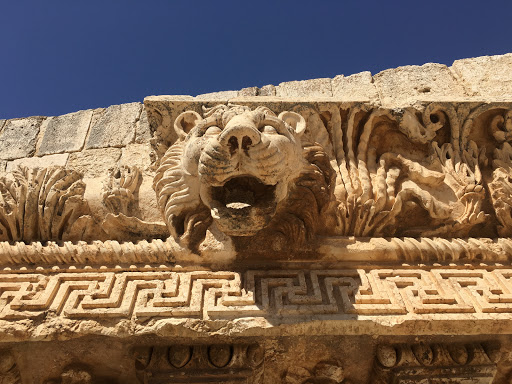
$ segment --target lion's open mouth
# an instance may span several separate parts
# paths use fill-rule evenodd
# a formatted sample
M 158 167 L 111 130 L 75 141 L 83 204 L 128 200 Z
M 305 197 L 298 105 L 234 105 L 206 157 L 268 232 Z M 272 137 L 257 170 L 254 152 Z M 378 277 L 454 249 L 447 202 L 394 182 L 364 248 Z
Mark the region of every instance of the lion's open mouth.
M 276 185 L 266 185 L 256 178 L 251 176 L 241 176 L 232 178 L 226 182 L 222 187 L 212 187 L 211 192 L 212 199 L 231 210 L 237 210 L 252 207 L 258 207 L 263 208 L 270 205 L 274 205 Z

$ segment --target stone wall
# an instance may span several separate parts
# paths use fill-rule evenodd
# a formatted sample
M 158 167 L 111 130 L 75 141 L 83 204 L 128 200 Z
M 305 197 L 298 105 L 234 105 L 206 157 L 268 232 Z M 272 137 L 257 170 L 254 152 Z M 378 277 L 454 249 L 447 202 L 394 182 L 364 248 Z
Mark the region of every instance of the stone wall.
M 449 67 L 437 63 L 389 69 L 373 76 L 368 72 L 328 79 L 315 79 L 194 96 L 151 96 L 138 102 L 56 116 L 0 120 L 0 384 L 198 383 L 371 384 L 445 383 L 506 384 L 512 381 L 512 54 L 498 56 L 459 60 Z
M 512 53 L 499 56 L 487 56 L 457 60 L 449 67 L 441 64 L 429 63 L 419 66 L 406 66 L 385 70 L 373 76 L 370 72 L 363 72 L 347 76 L 339 75 L 332 79 L 326 78 L 287 82 L 261 87 L 250 87 L 237 91 L 223 91 L 193 96 L 184 96 L 184 100 L 215 100 L 224 101 L 237 98 L 257 96 L 271 96 L 298 99 L 302 98 L 329 99 L 340 101 L 360 101 L 388 107 L 406 107 L 420 101 L 512 101 Z M 110 167 L 119 162 L 126 162 L 133 152 L 148 155 L 145 147 L 136 144 L 148 144 L 152 136 L 143 104 L 138 102 L 91 110 L 79 111 L 56 117 L 46 117 L 38 116 L 0 121 L 0 170 L 9 171 L 18 164 L 28 166 L 36 163 L 40 166 L 58 165 L 75 167 L 83 171 L 97 167 L 89 167 L 88 159 L 92 156 L 96 159 L 103 157 Z M 109 149 L 106 151 L 93 151 L 96 149 Z

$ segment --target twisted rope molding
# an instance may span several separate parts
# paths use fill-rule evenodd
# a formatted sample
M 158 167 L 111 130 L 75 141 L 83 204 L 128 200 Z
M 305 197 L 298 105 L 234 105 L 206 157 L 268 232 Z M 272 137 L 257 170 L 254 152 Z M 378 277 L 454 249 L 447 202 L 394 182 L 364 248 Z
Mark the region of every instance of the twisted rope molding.
M 315 251 L 319 261 L 358 262 L 422 262 L 430 263 L 443 262 L 466 262 L 509 263 L 512 259 L 512 239 L 508 238 L 491 239 L 487 238 L 450 239 L 436 238 L 361 238 L 331 237 L 321 239 Z M 130 242 L 105 241 L 81 242 L 46 243 L 34 242 L 27 244 L 20 242 L 12 243 L 0 241 L 0 266 L 4 267 L 26 265 L 37 265 L 87 264 L 96 265 L 165 263 L 173 262 L 185 252 L 170 240 L 155 239 L 150 241 Z M 216 252 L 212 250 L 203 254 L 205 262 L 214 261 Z M 292 261 L 301 261 L 300 254 Z M 255 262 L 259 258 L 256 253 Z

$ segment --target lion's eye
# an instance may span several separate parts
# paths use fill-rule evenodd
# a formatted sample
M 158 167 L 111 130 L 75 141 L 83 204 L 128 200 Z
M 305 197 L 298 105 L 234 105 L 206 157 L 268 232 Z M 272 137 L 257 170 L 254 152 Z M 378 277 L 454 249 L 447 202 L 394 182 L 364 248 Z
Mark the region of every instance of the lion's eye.
M 205 135 L 217 135 L 221 133 L 221 129 L 219 127 L 215 126 L 211 126 L 206 130 Z
M 266 125 L 261 129 L 262 133 L 271 134 L 276 134 L 277 132 L 275 128 L 269 125 Z

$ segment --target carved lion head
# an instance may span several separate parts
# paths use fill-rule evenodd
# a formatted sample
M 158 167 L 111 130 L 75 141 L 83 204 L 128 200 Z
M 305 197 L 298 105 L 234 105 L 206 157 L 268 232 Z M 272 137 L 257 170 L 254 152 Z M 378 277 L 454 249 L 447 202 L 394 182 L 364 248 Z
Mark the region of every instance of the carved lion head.
M 294 112 L 282 112 L 278 116 L 266 107 L 259 107 L 253 110 L 245 106 L 230 106 L 220 105 L 207 111 L 204 118 L 194 111 L 186 111 L 176 118 L 174 126 L 179 138 L 168 150 L 163 157 L 154 182 L 159 205 L 173 237 L 191 248 L 203 239 L 207 228 L 213 223 L 222 232 L 231 237 L 244 237 L 253 236 L 269 225 L 294 187 L 295 182 L 308 166 L 309 162 L 304 155 L 300 138 L 306 127 L 305 118 Z

